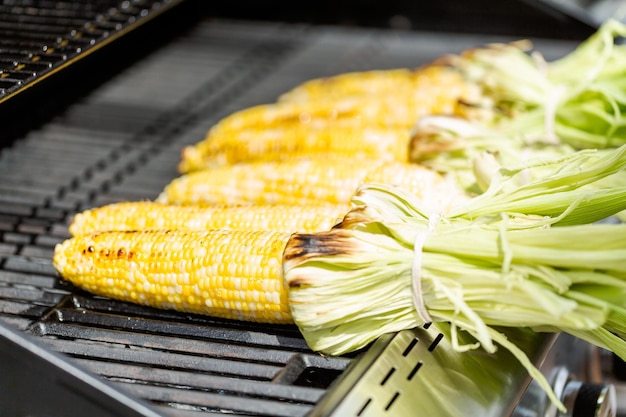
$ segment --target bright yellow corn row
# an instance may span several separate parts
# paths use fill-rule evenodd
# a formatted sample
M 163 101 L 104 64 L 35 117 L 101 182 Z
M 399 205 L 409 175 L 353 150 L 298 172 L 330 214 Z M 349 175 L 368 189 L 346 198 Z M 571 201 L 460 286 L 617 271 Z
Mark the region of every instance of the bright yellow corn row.
M 400 100 L 405 97 L 419 97 L 427 103 L 431 103 L 433 99 L 439 96 L 452 103 L 456 102 L 460 99 L 464 101 L 472 101 L 480 96 L 480 91 L 478 87 L 465 81 L 462 75 L 455 69 L 440 65 L 431 65 L 415 69 L 402 69 L 378 70 L 346 73 L 324 78 L 309 80 L 297 86 L 280 96 L 279 101 L 299 103 L 321 100 L 335 100 L 350 97 L 396 97 Z
M 359 123 L 365 104 L 361 104 L 361 100 L 349 99 L 339 103 L 333 103 L 325 101 L 318 101 L 310 103 L 271 103 L 254 106 L 237 111 L 225 117 L 210 129 L 208 133 L 217 136 L 226 136 L 230 133 L 250 128 L 271 127 L 289 125 L 305 125 L 317 127 L 341 120 L 346 124 Z
M 339 97 L 367 95 L 387 95 L 392 92 L 396 94 L 414 86 L 416 78 L 419 78 L 419 70 L 413 70 L 406 68 L 398 68 L 386 70 L 375 70 L 345 73 L 306 81 L 283 94 L 279 97 L 279 101 L 302 102 Z
M 321 203 L 342 204 L 349 203 L 358 186 L 367 178 L 368 182 L 382 182 L 402 186 L 429 204 L 435 205 L 443 199 L 459 198 L 461 193 L 435 172 L 416 164 L 363 159 L 343 159 L 330 156 L 322 159 L 307 159 L 278 162 L 266 162 L 244 163 L 189 173 L 173 180 L 164 190 L 158 198 L 159 202 L 174 204 L 317 204 Z
M 282 160 L 331 153 L 355 158 L 364 157 L 403 161 L 407 161 L 410 141 L 410 129 L 403 127 L 386 127 L 370 126 L 362 124 L 340 125 L 330 123 L 323 127 L 317 128 L 302 124 L 288 124 L 269 127 L 250 127 L 221 136 L 210 133 L 205 140 L 193 146 L 186 147 L 183 151 L 183 158 L 188 167 L 192 166 L 196 169 L 210 168 L 242 162 Z
M 348 203 L 357 185 L 373 164 L 378 165 L 381 161 L 363 160 L 350 161 L 340 160 L 335 157 L 330 156 L 324 159 L 307 159 L 283 161 L 243 163 L 188 173 L 171 181 L 157 199 L 158 202 L 173 204 L 284 204 L 302 205 L 320 203 L 343 204 Z
M 179 170 L 183 173 L 234 162 L 252 160 L 262 154 L 265 161 L 284 157 L 283 148 L 294 147 L 298 137 L 304 141 L 298 148 L 297 154 L 314 154 L 320 152 L 324 139 L 317 142 L 312 139 L 318 130 L 338 131 L 334 135 L 341 135 L 340 130 L 351 128 L 355 130 L 369 128 L 376 130 L 388 129 L 405 130 L 402 134 L 410 134 L 411 129 L 421 117 L 434 114 L 469 116 L 467 103 L 480 103 L 482 96 L 478 87 L 465 81 L 458 72 L 442 66 L 428 66 L 415 71 L 407 70 L 376 71 L 344 74 L 326 79 L 309 81 L 282 96 L 280 102 L 256 106 L 236 112 L 226 117 L 210 129 L 203 141 L 183 149 Z M 237 154 L 245 138 L 250 138 L 249 151 Z M 351 150 L 333 141 L 331 152 Z M 408 150 L 400 147 L 397 151 L 400 155 L 399 160 L 405 161 Z M 277 137 L 285 132 L 282 144 L 277 146 Z M 365 143 L 359 148 L 362 153 L 369 145 Z
M 309 129 L 314 131 L 321 129 L 342 129 L 370 127 L 374 129 L 405 128 L 410 134 L 410 127 L 414 124 L 413 107 L 407 103 L 399 105 L 397 101 L 389 99 L 347 99 L 341 102 L 320 101 L 309 103 L 275 103 L 256 106 L 236 112 L 224 118 L 209 130 L 205 138 L 196 144 L 183 148 L 178 170 L 183 173 L 203 169 L 208 165 L 220 165 L 206 163 L 204 144 L 218 137 L 221 143 L 228 143 L 232 138 L 236 138 L 243 131 L 262 132 L 274 129 L 278 130 L 291 129 Z M 265 157 L 266 159 L 279 157 L 278 150 Z M 264 143 L 260 139 L 254 143 Z
M 63 278 L 94 294 L 148 306 L 231 319 L 271 323 L 291 323 L 291 316 L 282 274 L 282 256 L 291 233 L 234 230 L 188 231 L 106 232 L 74 237 L 56 246 L 53 261 L 55 267 Z
M 88 234 L 105 231 L 146 230 L 155 229 L 168 230 L 179 229 L 202 230 L 223 229 L 260 230 L 294 232 L 315 232 L 329 229 L 349 211 L 349 204 L 335 205 L 326 205 L 320 204 L 300 206 L 279 204 L 275 205 L 219 206 L 173 205 L 146 201 L 115 203 L 83 211 L 75 215 L 68 228 L 72 235 Z

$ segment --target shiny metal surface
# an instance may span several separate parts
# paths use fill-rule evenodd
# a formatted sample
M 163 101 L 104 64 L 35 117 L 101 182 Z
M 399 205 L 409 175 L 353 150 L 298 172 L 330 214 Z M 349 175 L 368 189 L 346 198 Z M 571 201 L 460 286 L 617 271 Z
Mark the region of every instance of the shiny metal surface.
M 609 384 L 588 384 L 581 381 L 570 381 L 565 387 L 562 398 L 564 403 L 568 410 L 564 417 L 615 417 L 617 412 L 616 400 L 615 395 L 616 395 L 614 386 Z
M 336 383 L 311 414 L 310 417 L 333 416 L 379 416 L 388 415 L 421 417 L 465 416 L 500 417 L 510 415 L 530 382 L 527 372 L 509 352 L 501 348 L 493 355 L 479 349 L 461 353 L 454 349 L 449 324 L 434 324 L 428 328 L 420 328 L 384 337 L 374 344 Z M 543 335 L 524 330 L 515 330 L 506 334 L 520 346 L 538 366 L 543 360 L 554 340 L 553 336 Z M 460 334 L 458 342 L 462 344 L 472 343 L 473 339 L 469 335 Z

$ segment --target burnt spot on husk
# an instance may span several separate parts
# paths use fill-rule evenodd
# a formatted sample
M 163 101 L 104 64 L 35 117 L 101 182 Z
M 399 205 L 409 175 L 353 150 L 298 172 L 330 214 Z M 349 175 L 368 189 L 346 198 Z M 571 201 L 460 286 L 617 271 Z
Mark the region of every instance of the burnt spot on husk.
M 285 261 L 302 260 L 317 256 L 332 256 L 345 254 L 351 252 L 350 233 L 344 230 L 338 229 L 334 229 L 325 232 L 311 233 L 293 234 L 286 248 L 284 256 Z
M 328 231 L 308 234 L 293 234 L 287 244 L 283 256 L 283 267 L 287 271 L 316 258 L 325 258 L 344 255 L 350 255 L 359 251 L 359 241 L 353 238 L 353 234 L 350 230 L 338 229 L 332 229 Z M 290 275 L 286 282 L 288 287 L 293 289 L 311 284 L 310 277 L 303 276 L 297 273 Z

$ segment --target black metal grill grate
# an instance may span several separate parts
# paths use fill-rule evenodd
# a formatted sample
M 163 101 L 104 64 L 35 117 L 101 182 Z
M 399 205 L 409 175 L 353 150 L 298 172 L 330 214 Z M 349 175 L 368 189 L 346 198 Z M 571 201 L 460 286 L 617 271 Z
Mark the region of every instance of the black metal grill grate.
M 78 291 L 58 278 L 50 262 L 54 245 L 67 236 L 66 221 L 74 212 L 113 201 L 153 199 L 175 175 L 181 147 L 202 139 L 208 128 L 220 118 L 236 110 L 272 100 L 297 83 L 310 78 L 361 69 L 417 66 L 442 54 L 487 42 L 482 38 L 406 33 L 212 20 L 201 23 L 191 31 L 127 69 L 44 126 L 33 131 L 0 152 L 0 320 L 31 335 L 44 344 L 137 397 L 151 402 L 165 416 L 182 416 L 224 414 L 264 416 L 304 416 L 314 407 L 335 377 L 349 365 L 351 358 L 323 358 L 310 351 L 295 327 L 257 325 L 150 309 L 91 296 Z M 5 1 L 3 7 L 18 7 Z M 32 7 L 48 3 L 32 2 Z
M 0 101 L 12 95 L 81 56 L 150 19 L 156 14 L 181 1 L 169 0 L 125 0 L 103 0 L 84 2 L 52 1 L 48 0 L 7 0 L 0 3 Z

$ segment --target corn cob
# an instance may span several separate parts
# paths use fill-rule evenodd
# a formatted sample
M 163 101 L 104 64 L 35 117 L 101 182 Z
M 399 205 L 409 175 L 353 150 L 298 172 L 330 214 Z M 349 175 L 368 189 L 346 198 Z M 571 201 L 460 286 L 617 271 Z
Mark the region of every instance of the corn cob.
M 156 201 L 173 204 L 314 204 L 319 202 L 337 204 L 347 203 L 359 182 L 366 174 L 371 164 L 379 164 L 379 161 L 351 161 L 347 164 L 330 157 L 326 159 L 314 160 L 307 159 L 276 162 L 257 162 L 237 164 L 189 173 L 175 179 L 167 185 Z
M 436 205 L 443 199 L 460 198 L 460 191 L 435 172 L 415 164 L 367 159 L 348 160 L 330 156 L 322 159 L 306 159 L 277 162 L 266 162 L 244 163 L 189 173 L 175 179 L 167 185 L 157 200 L 162 203 L 181 204 L 315 204 L 323 203 L 338 204 L 348 204 L 356 189 L 367 178 L 369 182 L 382 182 L 410 187 L 406 189 L 438 210 L 445 209 Z
M 310 232 L 330 229 L 338 219 L 342 218 L 349 209 L 349 204 L 341 205 L 325 205 L 319 204 L 303 206 L 285 205 L 210 206 L 182 205 L 172 205 L 146 201 L 116 203 L 83 211 L 75 215 L 68 228 L 72 235 L 88 234 L 111 230 L 121 231 L 159 229 L 163 230 L 180 229 L 200 230 L 223 229 L 261 230 Z
M 53 261 L 55 268 L 68 281 L 94 294 L 148 306 L 231 319 L 271 323 L 291 323 L 292 319 L 282 276 L 282 256 L 291 234 L 283 232 L 228 230 L 198 231 L 176 231 L 105 232 L 73 237 L 56 246 Z
M 457 71 L 441 66 L 430 66 L 417 70 L 393 70 L 343 74 L 335 77 L 307 82 L 282 96 L 279 102 L 251 107 L 234 113 L 223 119 L 209 130 L 204 140 L 183 149 L 179 170 L 183 173 L 208 167 L 250 159 L 241 146 L 242 136 L 254 136 L 251 142 L 255 148 L 254 155 L 264 154 L 263 159 L 268 160 L 281 158 L 285 149 L 274 144 L 270 137 L 284 131 L 287 142 L 294 146 L 298 136 L 313 137 L 311 131 L 325 130 L 357 129 L 405 129 L 407 135 L 420 117 L 432 114 L 443 114 L 470 117 L 473 113 L 467 103 L 480 103 L 482 98 L 479 88 L 465 81 Z M 320 151 L 318 142 L 306 141 L 298 146 L 302 153 L 315 153 Z M 400 155 L 397 159 L 406 161 L 408 151 L 401 143 L 397 151 Z M 334 140 L 330 151 L 342 150 L 340 141 Z M 400 141 L 404 143 L 404 131 Z M 365 144 L 358 149 L 366 149 Z
M 279 97 L 279 101 L 302 102 L 340 97 L 368 95 L 386 95 L 393 92 L 405 91 L 413 87 L 415 79 L 419 77 L 419 71 L 403 68 L 384 70 L 374 70 L 344 73 L 328 77 L 318 78 L 306 81 L 283 94 Z
M 410 129 L 403 127 L 381 127 L 358 124 L 343 125 L 329 122 L 325 127 L 317 128 L 301 124 L 290 124 L 268 127 L 249 127 L 220 136 L 210 133 L 205 140 L 193 146 L 186 147 L 183 151 L 183 160 L 195 169 L 210 168 L 242 162 L 281 160 L 330 153 L 355 157 L 364 157 L 403 161 L 408 161 Z
M 301 132 L 329 129 L 360 129 L 369 128 L 382 130 L 404 128 L 409 135 L 410 129 L 421 113 L 426 115 L 426 106 L 416 103 L 401 103 L 392 99 L 347 99 L 341 102 L 319 101 L 311 103 L 275 103 L 256 106 L 236 112 L 223 119 L 210 129 L 204 139 L 196 144 L 184 147 L 181 153 L 181 160 L 177 169 L 182 173 L 203 169 L 209 164 L 206 160 L 212 156 L 210 152 L 206 155 L 205 147 L 214 146 L 206 144 L 217 138 L 219 144 L 228 144 L 242 132 L 247 131 L 251 134 L 273 130 L 279 131 L 300 129 Z M 281 157 L 278 149 L 265 157 L 267 159 Z M 218 161 L 218 165 L 228 161 Z M 260 139 L 257 143 L 264 143 Z
M 404 97 L 419 97 L 429 104 L 438 96 L 453 103 L 460 99 L 464 101 L 473 101 L 481 95 L 478 87 L 465 81 L 462 74 L 458 70 L 442 65 L 433 64 L 415 69 L 403 69 L 377 70 L 346 73 L 324 78 L 313 79 L 300 84 L 279 97 L 280 102 L 309 102 L 319 100 L 335 100 L 350 97 L 397 97 L 400 101 Z

